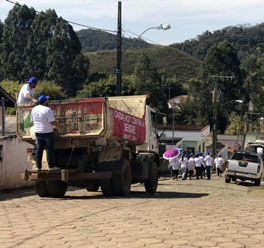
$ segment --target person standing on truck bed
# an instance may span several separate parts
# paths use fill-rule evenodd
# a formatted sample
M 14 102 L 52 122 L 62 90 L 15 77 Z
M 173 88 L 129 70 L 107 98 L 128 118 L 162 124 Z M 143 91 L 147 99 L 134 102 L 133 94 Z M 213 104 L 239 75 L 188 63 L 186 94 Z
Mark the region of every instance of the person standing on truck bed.
M 41 170 L 42 166 L 42 160 L 43 150 L 46 148 L 48 165 L 50 170 L 61 169 L 56 167 L 55 168 L 54 157 L 54 127 L 52 126 L 58 127 L 62 126 L 56 122 L 53 112 L 48 106 L 48 102 L 49 96 L 42 95 L 38 97 L 38 103 L 40 104 L 34 107 L 31 112 L 31 121 L 33 121 L 37 147 L 36 150 L 36 164 L 37 170 Z
M 27 82 L 27 84 L 24 84 L 21 89 L 18 96 L 17 103 L 18 104 L 24 104 L 33 102 L 37 102 L 37 100 L 33 97 L 34 93 L 34 90 L 37 84 L 38 80 L 36 77 L 31 77 Z

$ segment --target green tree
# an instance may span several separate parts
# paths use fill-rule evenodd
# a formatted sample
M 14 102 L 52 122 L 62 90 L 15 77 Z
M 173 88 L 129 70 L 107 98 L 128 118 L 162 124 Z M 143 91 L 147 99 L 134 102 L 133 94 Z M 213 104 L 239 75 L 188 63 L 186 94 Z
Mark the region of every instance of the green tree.
M 34 95 L 37 99 L 40 95 L 43 95 L 50 96 L 50 99 L 53 100 L 59 100 L 68 98 L 68 96 L 65 90 L 59 85 L 52 81 L 50 82 L 44 81 L 40 81 L 42 82 L 39 82 L 36 88 Z
M 148 57 L 144 54 L 143 54 L 138 57 L 137 63 L 136 63 L 134 72 L 135 76 L 135 94 L 148 94 L 149 96 L 149 104 L 153 107 L 160 111 L 165 111 L 163 110 L 167 108 L 165 96 L 163 93 L 161 75 L 157 72 L 156 68 L 152 66 L 150 61 Z
M 21 6 L 15 5 L 13 9 L 9 12 L 8 16 L 5 20 L 3 31 L 1 47 L 1 51 L 0 66 L 2 68 L 3 78 L 11 80 L 17 80 L 23 82 L 25 78 L 23 71 L 24 66 L 24 62 L 27 56 L 25 49 L 27 45 L 29 35 L 31 31 L 31 26 L 33 21 L 35 17 L 35 13 L 34 9 L 30 9 L 25 5 Z

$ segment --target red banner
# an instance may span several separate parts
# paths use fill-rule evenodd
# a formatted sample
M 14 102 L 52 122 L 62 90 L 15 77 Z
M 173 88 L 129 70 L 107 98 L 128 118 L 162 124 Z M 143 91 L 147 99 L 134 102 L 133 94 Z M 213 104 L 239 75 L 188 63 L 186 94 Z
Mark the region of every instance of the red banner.
M 141 143 L 142 144 L 145 142 L 146 136 L 145 118 L 143 117 L 142 119 L 120 111 L 115 109 L 113 109 L 114 128 L 113 132 L 113 136 L 114 136 L 127 140 Z

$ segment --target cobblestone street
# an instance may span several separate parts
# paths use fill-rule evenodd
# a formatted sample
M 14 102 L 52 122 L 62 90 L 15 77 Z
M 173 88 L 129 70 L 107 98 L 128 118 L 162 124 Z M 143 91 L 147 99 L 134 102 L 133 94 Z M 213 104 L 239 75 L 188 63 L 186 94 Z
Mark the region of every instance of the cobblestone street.
M 37 247 L 53 247 L 57 248 L 82 247 L 100 248 L 123 247 L 127 248 L 132 247 L 170 248 L 179 247 L 224 247 L 229 248 L 244 247 L 257 248 L 264 247 L 264 194 L 251 193 L 252 185 L 245 183 L 233 184 L 225 184 L 224 179 L 213 176 L 212 180 L 199 180 L 173 181 L 165 177 L 161 177 L 157 195 L 146 194 L 143 185 L 133 185 L 130 197 L 123 198 L 119 197 L 105 198 L 101 192 L 89 192 L 84 189 L 69 189 L 64 199 L 41 198 L 35 194 L 34 189 L 26 189 L 5 193 L 0 193 L 0 244 L 0 248 Z

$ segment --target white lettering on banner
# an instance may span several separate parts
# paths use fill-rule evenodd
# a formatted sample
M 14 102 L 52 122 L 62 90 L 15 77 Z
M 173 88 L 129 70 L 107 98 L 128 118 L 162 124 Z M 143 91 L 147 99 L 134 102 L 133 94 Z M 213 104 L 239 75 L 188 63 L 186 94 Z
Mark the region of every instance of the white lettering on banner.
M 122 122 L 122 124 L 120 123 L 119 125 L 123 125 L 123 129 L 122 134 L 121 134 L 124 139 L 134 141 L 138 140 L 137 133 L 139 128 L 140 129 L 145 128 L 145 125 L 144 120 L 119 111 L 118 110 L 114 110 L 113 112 L 115 120 Z
M 124 131 L 130 133 L 131 133 L 135 135 L 136 133 L 136 127 L 137 126 L 126 123 L 124 123 Z

